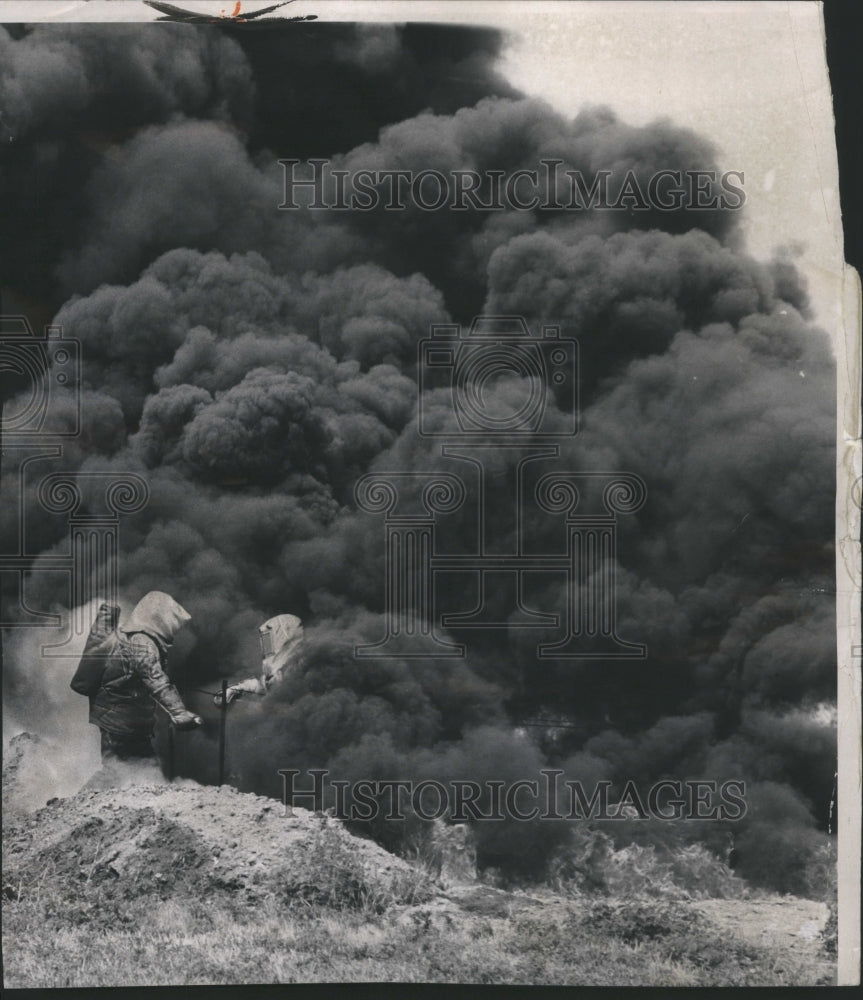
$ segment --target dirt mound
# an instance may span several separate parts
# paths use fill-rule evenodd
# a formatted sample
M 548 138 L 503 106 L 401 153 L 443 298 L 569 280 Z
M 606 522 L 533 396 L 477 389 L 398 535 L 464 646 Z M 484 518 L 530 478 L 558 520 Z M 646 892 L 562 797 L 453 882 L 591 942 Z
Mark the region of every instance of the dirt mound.
M 290 817 L 279 802 L 229 788 L 205 787 L 186 782 L 181 785 L 150 785 L 83 791 L 69 799 L 55 799 L 36 813 L 16 818 L 4 832 L 4 891 L 8 898 L 20 898 L 49 879 L 54 888 L 62 887 L 69 893 L 96 886 L 111 898 L 129 900 L 144 896 L 162 898 L 190 896 L 199 899 L 224 891 L 251 905 L 265 896 L 348 903 L 372 897 L 408 898 L 417 880 L 415 869 L 371 842 L 349 833 L 339 821 L 295 807 Z
M 579 893 L 561 894 L 548 887 L 498 888 L 472 879 L 469 845 L 462 834 L 434 829 L 432 842 L 457 861 L 430 865 L 437 878 L 348 831 L 339 820 L 294 807 L 290 816 L 277 800 L 188 782 L 87 789 L 6 821 L 3 832 L 3 925 L 6 986 L 112 986 L 142 983 L 249 983 L 272 974 L 274 981 L 349 981 L 369 979 L 506 982 L 606 983 L 616 973 L 607 956 L 628 963 L 621 981 L 713 984 L 832 983 L 835 961 L 823 949 L 823 904 L 791 898 L 688 900 L 629 899 Z

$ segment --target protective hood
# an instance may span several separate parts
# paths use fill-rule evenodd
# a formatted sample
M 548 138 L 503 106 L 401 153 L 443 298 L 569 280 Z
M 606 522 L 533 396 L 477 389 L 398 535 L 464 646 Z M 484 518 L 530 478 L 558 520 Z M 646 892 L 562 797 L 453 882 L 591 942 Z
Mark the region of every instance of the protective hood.
M 303 628 L 300 618 L 291 614 L 283 614 L 270 619 L 259 628 L 263 658 L 262 672 L 265 677 L 281 676 L 291 661 L 296 659 L 303 637 Z
M 191 617 L 189 613 L 169 595 L 163 592 L 153 591 L 145 595 L 138 603 L 130 616 L 120 630 L 126 633 L 144 632 L 165 648 L 170 647 L 177 632 Z

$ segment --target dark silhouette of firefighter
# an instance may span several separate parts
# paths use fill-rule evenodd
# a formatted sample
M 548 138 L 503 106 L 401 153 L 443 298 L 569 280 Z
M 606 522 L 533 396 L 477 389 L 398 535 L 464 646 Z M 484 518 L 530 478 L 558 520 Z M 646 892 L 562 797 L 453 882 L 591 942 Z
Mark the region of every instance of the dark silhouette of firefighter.
M 117 627 L 120 609 L 109 605 L 101 605 L 87 642 L 81 662 L 72 683 L 73 689 L 90 697 L 89 722 L 100 729 L 103 760 L 116 758 L 124 760 L 156 757 L 152 739 L 155 727 L 157 707 L 165 711 L 174 727 L 183 730 L 202 725 L 202 719 L 186 709 L 179 693 L 166 673 L 168 652 L 179 629 L 190 619 L 190 615 L 168 594 L 153 590 L 140 600 L 124 625 Z

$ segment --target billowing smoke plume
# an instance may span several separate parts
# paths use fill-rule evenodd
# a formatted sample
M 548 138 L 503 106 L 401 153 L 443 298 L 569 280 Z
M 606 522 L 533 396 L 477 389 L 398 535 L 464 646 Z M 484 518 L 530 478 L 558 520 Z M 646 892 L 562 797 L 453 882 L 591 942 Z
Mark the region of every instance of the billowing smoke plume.
M 183 773 L 214 781 L 216 718 L 208 695 L 223 677 L 248 677 L 260 663 L 255 626 L 285 610 L 307 622 L 306 663 L 265 699 L 232 705 L 228 729 L 230 771 L 239 787 L 279 795 L 278 767 L 328 767 L 337 778 L 528 779 L 549 763 L 584 781 L 651 782 L 663 777 L 747 780 L 751 815 L 737 827 L 741 870 L 780 888 L 794 888 L 806 853 L 788 854 L 790 842 L 814 844 L 828 817 L 836 750 L 829 705 L 835 697 L 833 587 L 833 364 L 824 334 L 811 324 L 805 290 L 789 261 L 759 262 L 746 255 L 733 212 L 675 211 L 345 212 L 279 211 L 284 175 L 277 159 L 329 156 L 335 169 L 516 171 L 550 158 L 582 173 L 711 169 L 714 155 L 705 139 L 667 122 L 631 128 L 604 109 L 586 109 L 572 121 L 515 92 L 494 74 L 497 35 L 465 29 L 317 25 L 244 34 L 174 26 L 41 28 L 0 35 L 3 102 L 17 135 L 4 169 L 3 205 L 12 209 L 14 237 L 1 250 L 7 286 L 19 296 L 40 297 L 85 351 L 82 434 L 67 446 L 59 468 L 141 473 L 150 485 L 150 504 L 122 522 L 121 588 L 130 603 L 152 588 L 171 592 L 193 614 L 173 657 L 175 675 L 207 722 L 204 732 L 183 736 Z M 353 485 L 366 471 L 462 470 L 417 433 L 416 347 L 434 322 L 468 323 L 480 312 L 521 314 L 535 327 L 556 321 L 580 343 L 582 424 L 554 466 L 576 471 L 618 469 L 640 474 L 649 489 L 645 507 L 620 523 L 617 584 L 619 634 L 649 647 L 648 660 L 625 663 L 535 659 L 535 645 L 553 637 L 517 629 L 452 633 L 469 650 L 464 660 L 356 659 L 353 648 L 383 636 L 385 556 L 381 520 L 356 510 Z M 561 828 L 540 823 L 480 829 L 481 861 L 540 869 Z M 6 648 L 4 705 L 32 719 L 34 662 Z M 67 529 L 25 492 L 32 550 L 59 552 Z M 564 519 L 545 514 L 526 525 L 536 551 L 559 551 Z M 32 576 L 27 598 L 35 608 L 64 603 L 64 581 L 46 573 Z M 451 573 L 441 611 L 466 611 L 476 604 L 475 580 Z M 474 525 L 468 505 L 442 519 L 441 531 L 466 552 Z M 562 612 L 563 581 L 547 574 L 527 603 Z M 504 545 L 515 529 L 503 504 L 490 509 L 489 533 Z M 511 483 L 517 456 L 501 449 L 491 474 Z M 552 732 L 519 724 L 549 711 L 568 725 Z M 510 594 L 489 592 L 488 607 L 508 617 Z M 55 396 L 52 420 L 71 420 L 69 401 Z M 426 399 L 429 415 L 450 406 L 445 392 Z M 502 403 L 520 387 L 511 380 L 494 388 Z M 4 494 L 16 495 L 15 471 L 5 469 Z M 3 507 L 4 530 L 15 531 L 15 511 Z M 40 223 L 22 221 L 38 203 Z

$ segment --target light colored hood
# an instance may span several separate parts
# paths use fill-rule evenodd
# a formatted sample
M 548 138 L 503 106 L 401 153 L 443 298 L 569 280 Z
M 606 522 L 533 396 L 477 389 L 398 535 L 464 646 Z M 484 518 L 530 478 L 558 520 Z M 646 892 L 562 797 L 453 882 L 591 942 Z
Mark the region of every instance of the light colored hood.
M 301 620 L 293 614 L 281 614 L 270 619 L 259 627 L 263 657 L 262 672 L 265 677 L 279 677 L 284 673 L 289 664 L 295 664 L 303 638 L 303 628 Z
M 174 637 L 184 623 L 190 620 L 191 616 L 183 607 L 168 594 L 156 590 L 148 593 L 139 601 L 129 618 L 120 628 L 125 633 L 144 632 L 158 642 L 164 649 L 172 644 Z

